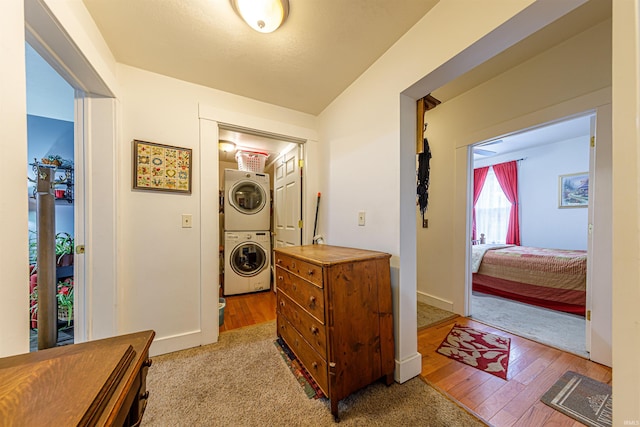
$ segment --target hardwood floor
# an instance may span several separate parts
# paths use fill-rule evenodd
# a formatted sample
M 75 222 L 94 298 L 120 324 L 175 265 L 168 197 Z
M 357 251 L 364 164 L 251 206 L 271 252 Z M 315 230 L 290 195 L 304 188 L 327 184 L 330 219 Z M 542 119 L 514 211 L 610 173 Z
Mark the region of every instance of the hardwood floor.
M 418 351 L 423 355 L 421 376 L 427 382 L 495 427 L 516 426 L 582 426 L 582 424 L 542 403 L 539 398 L 568 370 L 578 372 L 600 381 L 611 384 L 611 369 L 578 356 L 513 335 L 468 318 L 458 317 L 418 331 Z M 455 323 L 512 338 L 507 381 L 436 353 L 437 348 Z M 276 319 L 276 296 L 273 290 L 225 297 L 226 303 L 222 332 Z
M 540 401 L 540 397 L 569 369 L 603 382 L 611 384 L 611 368 L 590 361 L 581 357 L 516 336 L 464 317 L 459 317 L 434 326 L 418 331 L 418 351 L 423 355 L 421 376 L 430 384 L 457 401 L 491 425 L 498 427 L 509 426 L 582 426 L 582 424 L 559 412 L 552 409 Z M 435 351 L 455 323 L 511 338 L 511 349 L 507 381 L 446 357 Z
M 224 297 L 226 305 L 224 312 L 224 324 L 219 328 L 220 332 L 228 331 L 233 329 L 265 322 L 276 319 L 276 294 L 271 290 L 258 292 Z

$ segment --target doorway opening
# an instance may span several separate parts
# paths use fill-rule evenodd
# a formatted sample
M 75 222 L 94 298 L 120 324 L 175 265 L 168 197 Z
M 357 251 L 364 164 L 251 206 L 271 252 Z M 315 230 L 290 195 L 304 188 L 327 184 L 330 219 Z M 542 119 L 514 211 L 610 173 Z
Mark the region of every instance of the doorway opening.
M 469 241 L 471 248 L 471 284 L 468 288 L 470 317 L 503 330 L 588 358 L 588 323 L 585 318 L 588 311 L 590 244 L 589 227 L 592 209 L 589 199 L 593 178 L 594 151 L 591 146 L 595 120 L 594 111 L 469 146 L 472 159 L 470 196 L 472 235 Z M 517 179 L 515 198 L 509 193 L 505 168 L 508 164 L 516 171 L 510 179 Z M 514 204 L 517 208 L 515 215 L 511 214 Z
M 276 302 L 273 275 L 273 248 L 285 245 L 300 245 L 302 241 L 302 171 L 303 141 L 259 131 L 220 124 L 218 149 L 219 183 L 219 263 L 220 303 L 225 305 L 220 324 L 220 332 L 264 321 L 275 319 Z
M 29 306 L 30 352 L 39 348 L 38 332 L 43 326 L 42 304 L 39 304 L 38 247 L 44 243 L 39 239 L 38 227 L 50 221 L 54 228 L 51 232 L 54 238 L 47 241 L 55 255 L 55 270 L 53 277 L 55 284 L 56 324 L 49 327 L 56 332 L 56 338 L 50 344 L 72 344 L 74 340 L 74 307 L 75 303 L 74 264 L 74 232 L 75 176 L 74 171 L 75 91 L 33 48 L 29 43 L 25 43 L 26 58 L 28 155 L 27 166 L 29 205 L 28 219 L 29 235 L 30 301 Z M 40 199 L 37 195 L 37 177 L 41 168 L 50 169 L 52 184 L 49 197 L 53 199 L 52 209 L 45 209 L 38 205 Z

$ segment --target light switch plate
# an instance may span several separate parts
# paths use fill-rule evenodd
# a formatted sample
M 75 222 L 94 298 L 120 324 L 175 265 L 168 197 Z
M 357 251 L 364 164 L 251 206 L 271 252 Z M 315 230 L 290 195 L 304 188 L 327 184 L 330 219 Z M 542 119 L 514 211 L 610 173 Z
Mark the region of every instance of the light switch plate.
M 366 216 L 364 211 L 360 211 L 359 213 L 358 211 L 358 225 L 360 226 L 364 226 L 365 224 L 365 218 Z
M 182 228 L 192 228 L 192 215 L 190 214 L 182 214 Z

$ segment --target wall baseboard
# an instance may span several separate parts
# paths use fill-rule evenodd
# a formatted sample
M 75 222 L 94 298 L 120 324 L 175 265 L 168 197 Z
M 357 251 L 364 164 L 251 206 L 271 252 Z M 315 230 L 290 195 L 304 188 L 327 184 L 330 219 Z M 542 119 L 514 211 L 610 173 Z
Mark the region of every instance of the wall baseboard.
M 417 291 L 417 299 L 418 301 L 441 309 L 449 311 L 454 312 L 453 307 L 453 302 L 445 300 L 423 292 Z
M 422 366 L 422 355 L 417 352 L 415 354 L 408 358 L 401 361 L 395 360 L 395 366 L 394 377 L 395 381 L 399 383 L 403 383 L 421 374 Z
M 173 352 L 211 343 L 211 342 L 203 343 L 203 332 L 200 330 L 177 335 L 155 338 L 150 348 L 150 357 Z M 213 342 L 217 342 L 217 338 L 216 340 Z

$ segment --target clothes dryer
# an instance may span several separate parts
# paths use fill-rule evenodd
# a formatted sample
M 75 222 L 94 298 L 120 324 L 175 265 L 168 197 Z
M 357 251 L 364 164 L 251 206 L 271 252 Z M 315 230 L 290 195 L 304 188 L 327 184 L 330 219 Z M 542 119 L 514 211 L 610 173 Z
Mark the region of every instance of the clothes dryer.
M 224 253 L 225 263 L 223 292 L 225 296 L 252 292 L 270 289 L 271 276 L 270 261 L 270 231 L 244 231 L 242 232 L 225 232 L 225 240 Z
M 225 169 L 225 195 L 224 199 L 225 223 L 225 231 L 270 230 L 271 226 L 270 210 L 270 183 L 268 174 L 229 169 Z

